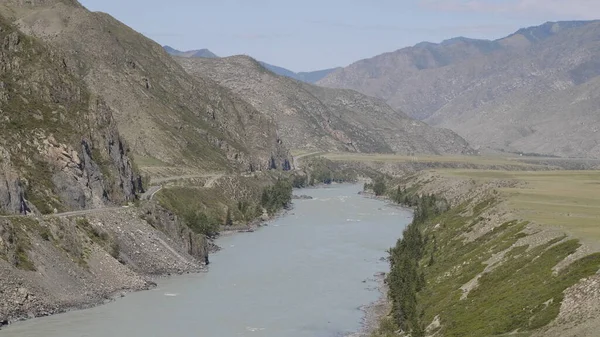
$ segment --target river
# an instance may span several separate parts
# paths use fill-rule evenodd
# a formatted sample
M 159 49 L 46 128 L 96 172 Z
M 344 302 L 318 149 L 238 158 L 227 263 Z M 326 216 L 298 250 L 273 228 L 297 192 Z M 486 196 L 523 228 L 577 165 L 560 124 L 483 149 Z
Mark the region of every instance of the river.
M 410 211 L 358 195 L 361 187 L 356 185 L 336 185 L 327 187 L 298 190 L 294 193 L 310 195 L 313 200 L 294 200 L 294 210 L 253 233 L 233 235 L 221 238 L 217 243 L 225 249 L 211 256 L 210 270 L 206 273 L 178 276 L 158 281 L 158 287 L 152 290 L 130 294 L 123 298 L 99 307 L 21 322 L 0 331 L 0 337 L 178 337 L 235 337 L 239 336 L 272 337 L 328 337 L 345 336 L 360 329 L 364 313 L 362 307 L 377 300 L 380 295 L 375 274 L 389 269 L 388 264 L 380 258 L 387 256 L 386 250 L 394 245 L 412 216 Z

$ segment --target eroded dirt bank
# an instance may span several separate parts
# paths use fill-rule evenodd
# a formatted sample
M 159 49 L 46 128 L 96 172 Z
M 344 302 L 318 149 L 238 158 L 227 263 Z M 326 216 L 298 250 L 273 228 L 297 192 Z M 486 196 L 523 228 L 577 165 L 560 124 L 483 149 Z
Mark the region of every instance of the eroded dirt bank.
M 49 315 L 73 309 L 84 308 L 100 304 L 126 292 L 147 289 L 154 286 L 152 278 L 178 273 L 197 272 L 203 270 L 208 256 L 209 245 L 205 237 L 191 232 L 175 215 L 155 204 L 149 203 L 143 207 L 98 212 L 81 217 L 12 217 L 0 218 L 0 321 L 3 325 L 18 320 Z

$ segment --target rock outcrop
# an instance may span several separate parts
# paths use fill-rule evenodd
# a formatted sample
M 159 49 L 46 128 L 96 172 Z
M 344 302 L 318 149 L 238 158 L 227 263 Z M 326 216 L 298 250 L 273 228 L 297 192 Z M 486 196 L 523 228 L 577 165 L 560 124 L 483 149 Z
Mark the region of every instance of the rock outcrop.
M 66 66 L 64 57 L 45 47 L 37 41 L 24 35 L 2 19 L 0 25 L 0 64 L 4 78 L 0 86 L 0 103 L 2 123 L 0 137 L 2 176 L 0 187 L 0 211 L 6 213 L 24 213 L 30 211 L 48 213 L 64 210 L 92 208 L 133 201 L 142 188 L 140 176 L 136 171 L 129 156 L 129 150 L 120 137 L 111 110 L 102 100 L 91 97 L 84 85 Z

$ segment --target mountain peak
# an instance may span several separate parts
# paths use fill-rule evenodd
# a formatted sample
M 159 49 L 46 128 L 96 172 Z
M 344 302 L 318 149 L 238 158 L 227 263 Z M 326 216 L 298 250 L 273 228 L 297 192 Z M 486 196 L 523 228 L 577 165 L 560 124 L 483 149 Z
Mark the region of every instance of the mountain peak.
M 555 22 L 549 21 L 541 25 L 522 28 L 513 34 L 507 37 L 509 38 L 518 35 L 524 36 L 528 40 L 533 43 L 541 41 L 546 39 L 556 34 L 565 30 L 582 27 L 591 23 L 600 22 L 596 20 L 591 20 L 589 21 L 559 21 Z
M 164 50 L 168 53 L 175 56 L 186 57 L 193 57 L 212 58 L 216 58 L 219 57 L 208 49 L 205 48 L 196 50 L 182 51 L 176 49 L 170 46 L 166 45 L 162 47 L 164 48 Z
M 440 43 L 440 45 L 445 46 L 453 45 L 459 43 L 475 43 L 486 42 L 490 42 L 489 40 L 475 39 L 470 38 L 462 36 L 458 37 L 457 37 L 445 40 Z
M 37 0 L 33 1 L 11 0 L 5 0 L 4 2 L 11 7 L 16 8 L 23 8 L 44 7 L 48 7 L 53 6 L 60 3 L 70 6 L 77 7 L 84 7 L 76 0 Z

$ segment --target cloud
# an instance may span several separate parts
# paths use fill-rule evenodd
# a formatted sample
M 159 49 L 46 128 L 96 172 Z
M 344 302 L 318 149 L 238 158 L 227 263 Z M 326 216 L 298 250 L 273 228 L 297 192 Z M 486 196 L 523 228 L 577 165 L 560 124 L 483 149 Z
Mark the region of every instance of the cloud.
M 578 19 L 597 19 L 600 15 L 600 1 L 596 0 L 489 0 L 419 0 L 419 4 L 426 8 L 441 11 L 468 12 L 480 12 L 505 14 L 513 16 L 524 16 L 529 17 L 546 16 L 550 15 Z

